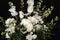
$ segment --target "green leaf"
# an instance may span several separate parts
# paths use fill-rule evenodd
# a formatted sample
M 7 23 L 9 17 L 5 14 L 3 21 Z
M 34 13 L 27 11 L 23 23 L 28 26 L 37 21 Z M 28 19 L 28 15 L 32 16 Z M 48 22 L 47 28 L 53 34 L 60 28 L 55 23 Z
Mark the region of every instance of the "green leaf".
M 2 16 L 1 18 L 0 16 L 0 22 L 4 21 L 3 20 Z

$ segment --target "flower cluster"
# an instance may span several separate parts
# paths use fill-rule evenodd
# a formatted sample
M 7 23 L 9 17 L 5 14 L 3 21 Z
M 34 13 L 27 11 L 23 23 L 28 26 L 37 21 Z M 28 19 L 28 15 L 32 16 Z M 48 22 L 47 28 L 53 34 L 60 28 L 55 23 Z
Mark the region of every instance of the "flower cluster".
M 43 21 L 43 15 L 38 15 L 42 13 L 39 13 L 39 12 L 34 10 L 34 0 L 27 0 L 28 7 L 27 7 L 27 13 L 24 13 L 24 11 L 22 10 L 21 11 L 18 11 L 18 12 L 16 11 L 16 6 L 14 6 L 12 2 L 9 2 L 10 7 L 12 7 L 8 10 L 11 14 L 13 18 L 9 18 L 7 20 L 5 20 L 5 27 L 6 27 L 5 32 L 7 33 L 5 34 L 6 38 L 10 38 L 10 35 L 12 35 L 13 33 L 16 33 L 16 30 L 20 31 L 24 35 L 26 34 L 25 38 L 26 38 L 26 40 L 36 40 L 38 38 L 38 35 L 36 34 L 37 31 L 43 30 L 42 31 L 47 31 L 49 28 L 44 24 L 44 21 Z M 15 17 L 17 17 L 19 20 L 16 19 Z M 20 25 L 19 28 L 18 25 Z M 51 13 L 51 12 L 48 12 Z M 47 15 L 48 16 L 48 15 Z M 17 16 L 18 16 L 18 17 Z M 19 23 L 18 22 L 19 22 Z
M 8 33 L 6 33 L 6 38 L 9 38 L 8 34 L 11 34 L 15 32 L 16 20 L 13 18 L 8 18 L 5 22 L 7 28 L 4 30 Z

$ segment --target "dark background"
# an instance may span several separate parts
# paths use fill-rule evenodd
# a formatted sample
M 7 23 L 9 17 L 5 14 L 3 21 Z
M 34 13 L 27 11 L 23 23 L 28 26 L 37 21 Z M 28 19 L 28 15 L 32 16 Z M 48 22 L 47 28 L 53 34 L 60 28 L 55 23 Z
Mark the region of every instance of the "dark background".
M 0 16 L 1 16 L 5 19 L 9 18 L 10 16 L 11 18 L 10 12 L 8 12 L 9 7 L 8 2 L 11 1 L 15 4 L 13 5 L 16 5 L 17 9 L 17 11 L 21 9 L 20 8 L 19 5 L 20 7 L 19 0 L 0 0 Z M 45 6 L 50 7 L 52 4 L 54 7 L 54 8 L 51 15 L 47 18 L 48 22 L 53 18 L 56 16 L 58 16 L 60 18 L 60 1 L 58 0 L 44 0 L 44 1 L 43 5 L 47 5 Z M 56 22 L 58 23 L 54 26 L 53 32 L 55 33 L 54 37 L 53 35 L 51 40 L 60 40 L 60 19 Z M 5 40 L 4 38 L 3 40 Z M 35 1 L 36 1 L 37 0 L 35 0 Z M 1 38 L 1 40 L 2 40 L 2 39 Z

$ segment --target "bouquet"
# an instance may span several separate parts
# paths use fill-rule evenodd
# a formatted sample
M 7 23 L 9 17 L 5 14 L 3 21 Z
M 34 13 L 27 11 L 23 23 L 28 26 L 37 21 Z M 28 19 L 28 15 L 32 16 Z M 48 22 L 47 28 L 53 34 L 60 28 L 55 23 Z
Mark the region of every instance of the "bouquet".
M 43 0 L 37 0 L 37 3 L 33 2 L 36 0 L 27 0 L 27 10 L 26 11 L 28 12 L 23 12 L 26 10 L 23 10 L 24 6 L 24 0 L 20 0 L 20 8 L 22 9 L 17 12 L 16 10 L 16 6 L 11 2 L 8 3 L 10 7 L 10 9 L 8 10 L 10 13 L 12 17 L 11 18 L 7 18 L 5 21 L 1 16 L 0 18 L 0 22 L 4 24 L 0 27 L 2 29 L 0 31 L 3 30 L 1 33 L 2 37 L 3 36 L 8 40 L 47 40 L 51 38 L 52 32 L 51 32 L 53 29 L 53 27 L 56 23 L 53 22 L 58 20 L 58 19 L 57 15 L 56 17 L 53 21 L 53 19 L 49 22 L 45 22 L 45 18 L 47 18 L 51 13 L 54 7 L 52 5 L 51 7 L 46 9 L 46 7 L 45 5 L 42 9 L 41 6 L 42 2 L 43 4 Z M 15 1 L 16 1 L 17 0 L 15 0 Z M 40 10 L 40 8 L 41 8 L 41 9 Z

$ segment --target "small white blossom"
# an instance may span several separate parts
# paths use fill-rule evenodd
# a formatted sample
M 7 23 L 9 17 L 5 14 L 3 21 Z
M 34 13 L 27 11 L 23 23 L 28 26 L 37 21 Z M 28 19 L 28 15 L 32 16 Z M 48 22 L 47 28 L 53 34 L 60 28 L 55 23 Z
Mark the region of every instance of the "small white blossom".
M 38 30 L 42 28 L 42 27 L 43 26 L 38 24 L 33 27 L 37 29 L 35 30 Z
M 4 30 L 8 32 L 11 34 L 15 32 L 15 27 L 10 27 Z
M 15 31 L 16 20 L 13 18 L 8 18 L 5 22 L 7 28 L 8 26 L 8 28 L 4 30 L 11 33 L 10 34 L 14 33 Z
M 6 27 L 15 26 L 16 24 L 15 25 L 16 21 L 14 18 L 9 18 L 5 21 Z
M 30 32 L 31 36 L 33 33 L 34 32 Z
M 19 24 L 23 25 L 22 24 L 26 27 L 28 32 L 30 32 L 33 28 L 33 26 L 31 22 L 29 21 L 31 20 L 26 19 L 22 19 L 21 23 Z
M 33 11 L 33 13 L 38 15 L 39 13 L 35 11 Z
M 8 34 L 7 32 L 5 36 L 7 37 L 5 38 L 10 38 L 10 36 Z
M 15 12 L 11 12 L 12 17 L 13 16 L 16 16 L 18 14 L 15 10 Z
M 11 2 L 7 3 L 11 6 L 14 4 Z
M 10 11 L 12 16 L 15 16 L 19 14 L 17 13 L 16 10 L 15 6 L 11 6 L 13 7 L 8 10 Z
M 37 37 L 37 35 L 35 34 L 31 37 L 34 39 L 38 38 Z
M 28 31 L 22 31 L 22 29 L 19 30 L 24 34 L 28 33 L 26 32 Z
M 24 17 L 24 15 L 23 11 L 19 11 L 19 17 L 22 18 Z
M 40 16 L 36 14 L 37 15 L 32 16 L 35 18 L 40 21 L 42 21 L 42 20 L 41 16 Z
M 26 37 L 27 40 L 32 40 L 37 38 L 37 35 L 35 33 L 34 35 L 28 34 Z
M 27 10 L 28 13 L 32 13 L 33 11 L 34 0 L 27 0 L 28 7 Z
M 33 6 L 28 6 L 27 11 L 27 12 L 31 14 L 33 11 Z
M 28 17 L 28 18 L 34 26 L 36 24 L 39 22 L 36 18 L 32 17 Z
M 44 26 L 44 30 L 46 30 L 46 32 L 48 28 L 45 24 Z
M 32 40 L 33 39 L 31 34 L 28 34 L 26 37 L 27 40 Z
M 39 22 L 42 24 L 45 22 L 43 21 Z
M 34 0 L 27 0 L 27 4 L 30 5 L 34 5 Z

